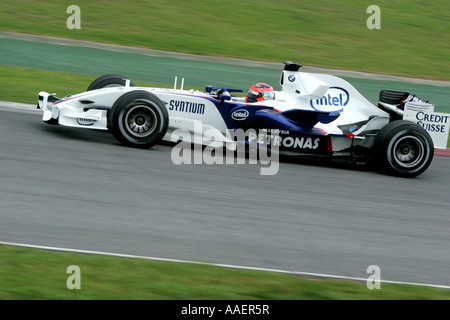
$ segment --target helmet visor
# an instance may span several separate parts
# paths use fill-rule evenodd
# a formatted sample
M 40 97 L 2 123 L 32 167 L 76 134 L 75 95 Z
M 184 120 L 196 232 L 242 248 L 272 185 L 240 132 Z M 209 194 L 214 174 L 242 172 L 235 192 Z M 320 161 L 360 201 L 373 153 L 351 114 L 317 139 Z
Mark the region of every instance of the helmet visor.
M 265 91 L 261 92 L 264 99 L 265 100 L 274 100 L 275 96 L 275 95 L 274 91 Z

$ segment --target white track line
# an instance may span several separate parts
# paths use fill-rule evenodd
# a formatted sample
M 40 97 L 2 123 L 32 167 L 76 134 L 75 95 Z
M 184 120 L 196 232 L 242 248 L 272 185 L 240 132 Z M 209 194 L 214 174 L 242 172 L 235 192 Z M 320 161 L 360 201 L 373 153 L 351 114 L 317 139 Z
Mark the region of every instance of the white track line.
M 30 104 L 13 102 L 5 101 L 0 101 L 0 110 L 7 111 L 17 112 L 22 113 L 37 113 L 41 114 L 42 112 L 41 110 L 37 109 L 37 108 L 36 104 Z
M 64 252 L 71 253 L 100 255 L 124 258 L 140 259 L 147 260 L 168 262 L 192 264 L 236 269 L 258 271 L 278 273 L 288 274 L 309 277 L 333 279 L 356 281 L 360 282 L 361 281 L 365 282 L 369 279 L 365 278 L 352 277 L 337 275 L 325 274 L 277 269 L 255 267 L 224 264 L 185 260 L 164 258 L 115 253 L 68 248 L 47 246 L 18 243 L 0 241 L 0 245 L 5 245 L 37 249 Z M 387 280 L 381 280 L 380 283 L 400 284 L 405 285 L 421 286 L 438 288 L 450 290 L 450 286 L 444 285 L 429 284 L 421 283 L 407 282 Z

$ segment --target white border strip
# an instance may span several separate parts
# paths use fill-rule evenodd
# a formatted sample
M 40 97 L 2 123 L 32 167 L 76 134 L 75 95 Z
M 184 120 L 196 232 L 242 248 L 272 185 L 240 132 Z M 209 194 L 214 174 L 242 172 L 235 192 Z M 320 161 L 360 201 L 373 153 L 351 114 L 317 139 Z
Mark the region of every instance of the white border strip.
M 362 278 L 336 275 L 315 273 L 277 269 L 244 266 L 225 264 L 185 260 L 153 257 L 116 253 L 66 248 L 47 246 L 18 243 L 0 241 L 0 245 L 5 245 L 37 249 L 72 253 L 102 255 L 123 258 L 142 259 L 147 260 L 168 262 L 192 264 L 237 269 L 258 271 L 298 275 L 308 277 L 325 278 L 366 282 L 367 278 Z M 450 286 L 444 285 L 429 284 L 386 280 L 382 280 L 379 282 L 384 283 L 408 285 L 431 287 L 450 290 Z
M 42 112 L 41 110 L 37 109 L 37 105 L 35 104 L 20 103 L 14 102 L 4 101 L 0 101 L 0 110 L 18 112 L 32 113 L 41 114 Z

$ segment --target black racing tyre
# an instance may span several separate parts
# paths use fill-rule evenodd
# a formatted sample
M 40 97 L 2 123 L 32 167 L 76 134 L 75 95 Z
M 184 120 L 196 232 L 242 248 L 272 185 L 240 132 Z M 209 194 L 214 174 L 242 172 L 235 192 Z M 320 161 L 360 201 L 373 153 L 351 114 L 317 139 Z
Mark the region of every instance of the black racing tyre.
M 399 104 L 403 101 L 409 96 L 408 92 L 399 91 L 385 90 L 381 90 L 379 96 L 379 101 L 382 102 L 394 105 L 398 105 Z
M 416 124 L 405 120 L 398 120 L 389 123 L 378 132 L 374 145 L 375 156 L 380 167 L 380 169 L 391 175 L 406 177 L 414 177 L 421 174 L 428 168 L 432 161 L 434 154 L 434 145 L 431 137 L 423 128 Z
M 99 77 L 92 82 L 87 89 L 87 91 L 109 87 L 125 86 L 126 80 L 127 78 L 121 75 L 117 74 L 107 74 Z M 135 85 L 131 80 L 130 82 L 130 86 L 135 86 Z
M 109 116 L 110 129 L 114 136 L 121 144 L 132 147 L 145 148 L 149 148 L 162 140 L 167 130 L 169 118 L 167 110 L 164 103 L 155 95 L 146 91 L 140 90 L 136 90 L 127 93 L 119 97 L 112 107 Z

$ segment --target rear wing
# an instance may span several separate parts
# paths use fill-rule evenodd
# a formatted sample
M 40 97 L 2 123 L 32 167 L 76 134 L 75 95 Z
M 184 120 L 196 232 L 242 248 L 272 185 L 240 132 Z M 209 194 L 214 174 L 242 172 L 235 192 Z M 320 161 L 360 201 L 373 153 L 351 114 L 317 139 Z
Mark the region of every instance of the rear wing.
M 428 101 L 408 92 L 387 90 L 381 90 L 379 96 L 378 107 L 383 110 L 389 113 L 393 119 L 401 119 L 403 116 L 404 110 L 406 103 L 410 102 L 423 105 L 429 104 Z
M 378 107 L 390 114 L 391 120 L 404 119 L 416 123 L 428 132 L 433 140 L 435 148 L 442 149 L 446 149 L 447 147 L 449 132 L 450 114 L 444 113 L 438 113 L 434 112 L 434 104 L 429 103 L 429 101 L 408 92 L 385 90 L 381 90 L 379 98 Z

